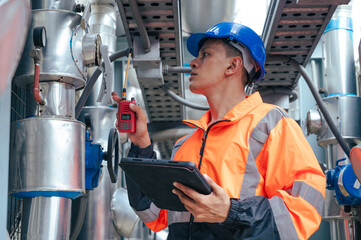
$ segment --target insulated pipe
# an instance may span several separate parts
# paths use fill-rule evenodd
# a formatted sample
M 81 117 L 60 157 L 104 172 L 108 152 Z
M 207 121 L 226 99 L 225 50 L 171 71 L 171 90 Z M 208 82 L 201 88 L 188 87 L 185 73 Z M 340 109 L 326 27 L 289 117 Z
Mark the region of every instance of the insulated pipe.
M 135 19 L 136 24 L 137 24 L 144 52 L 146 53 L 150 51 L 150 42 L 149 37 L 144 24 L 142 18 L 140 14 L 136 0 L 129 0 L 129 4 L 132 12 Z M 118 1 L 120 0 L 116 0 Z M 119 7 L 119 4 L 118 5 Z
M 39 63 L 35 63 L 34 68 L 34 85 L 33 94 L 35 101 L 39 103 L 41 106 L 45 105 L 45 101 L 41 98 L 40 93 L 39 84 L 40 66 L 40 64 Z
M 104 68 L 104 63 L 102 63 L 102 66 L 97 68 L 91 77 L 88 81 L 80 98 L 76 106 L 75 111 L 75 117 L 77 120 L 88 98 L 91 93 L 91 90 L 98 78 L 101 73 L 102 73 L 101 68 Z M 113 54 L 109 57 L 110 61 L 112 62 L 121 57 L 127 56 L 130 50 L 131 49 L 126 49 L 117 52 Z
M 349 159 L 350 154 L 350 150 L 346 143 L 343 139 L 332 119 L 326 108 L 326 107 L 322 99 L 318 93 L 316 88 L 313 86 L 311 78 L 309 77 L 307 72 L 305 68 L 292 58 L 286 56 L 278 55 L 274 55 L 272 56 L 268 56 L 267 59 L 269 61 L 283 61 L 290 64 L 296 69 L 297 69 L 305 80 L 312 94 L 315 99 L 317 104 L 323 115 L 332 132 L 343 150 L 348 157 Z
M 209 110 L 209 107 L 204 106 L 192 103 L 179 96 L 167 87 L 163 85 L 162 87 L 161 87 L 163 91 L 164 91 L 172 98 L 178 102 L 186 106 L 199 110 L 205 110 L 205 111 Z

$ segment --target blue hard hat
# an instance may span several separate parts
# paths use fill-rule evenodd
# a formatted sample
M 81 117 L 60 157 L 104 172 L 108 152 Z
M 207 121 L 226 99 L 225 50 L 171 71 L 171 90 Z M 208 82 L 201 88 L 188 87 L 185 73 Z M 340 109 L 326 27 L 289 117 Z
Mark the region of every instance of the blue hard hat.
M 241 24 L 232 22 L 221 22 L 210 28 L 207 32 L 203 33 L 197 33 L 193 34 L 188 38 L 187 43 L 187 49 L 193 56 L 197 57 L 202 44 L 202 40 L 206 38 L 213 38 L 226 39 L 237 42 L 237 43 L 246 48 L 254 61 L 258 66 L 254 66 L 257 70 L 253 78 L 254 82 L 261 81 L 264 75 L 265 71 L 264 67 L 265 59 L 265 49 L 264 44 L 260 37 L 250 28 Z M 230 45 L 234 46 L 233 44 Z

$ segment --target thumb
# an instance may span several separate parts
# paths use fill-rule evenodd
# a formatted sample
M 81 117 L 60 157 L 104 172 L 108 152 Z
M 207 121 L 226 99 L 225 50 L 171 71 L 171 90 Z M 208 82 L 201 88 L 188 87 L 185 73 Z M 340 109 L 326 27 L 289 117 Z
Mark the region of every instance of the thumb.
M 139 105 L 132 103 L 129 104 L 130 109 L 136 113 L 138 117 L 138 119 L 146 120 L 146 116 L 143 111 L 141 107 Z
M 117 94 L 117 93 L 113 91 L 112 94 L 112 99 L 119 104 L 122 100 L 122 98 L 118 95 Z

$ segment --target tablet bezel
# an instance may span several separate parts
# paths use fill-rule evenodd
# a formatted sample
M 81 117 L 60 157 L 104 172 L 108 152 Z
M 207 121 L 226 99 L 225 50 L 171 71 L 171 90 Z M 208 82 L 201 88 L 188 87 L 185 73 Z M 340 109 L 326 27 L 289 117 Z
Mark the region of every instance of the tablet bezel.
M 122 158 L 119 165 L 124 171 L 128 177 L 134 181 L 145 195 L 147 195 L 158 208 L 171 210 L 174 211 L 186 211 L 183 204 L 179 199 L 172 191 L 174 189 L 173 182 L 179 182 L 193 189 L 202 194 L 210 194 L 212 190 L 210 186 L 193 162 L 154 159 L 144 158 L 136 158 L 128 157 L 126 158 Z

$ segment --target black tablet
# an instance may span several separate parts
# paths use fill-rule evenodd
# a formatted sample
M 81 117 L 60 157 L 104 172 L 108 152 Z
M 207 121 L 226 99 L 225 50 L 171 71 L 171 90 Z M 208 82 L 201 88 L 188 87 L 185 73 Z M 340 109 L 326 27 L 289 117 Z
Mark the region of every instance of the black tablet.
M 173 182 L 178 182 L 190 187 L 200 193 L 205 194 L 210 194 L 212 190 L 210 186 L 193 162 L 176 161 L 141 158 L 122 158 L 119 164 L 121 168 L 125 171 L 126 175 L 130 178 L 137 184 L 144 194 L 148 196 L 157 207 L 163 209 L 167 209 L 175 211 L 186 211 L 185 207 L 180 201 L 177 195 L 171 192 L 174 189 Z

